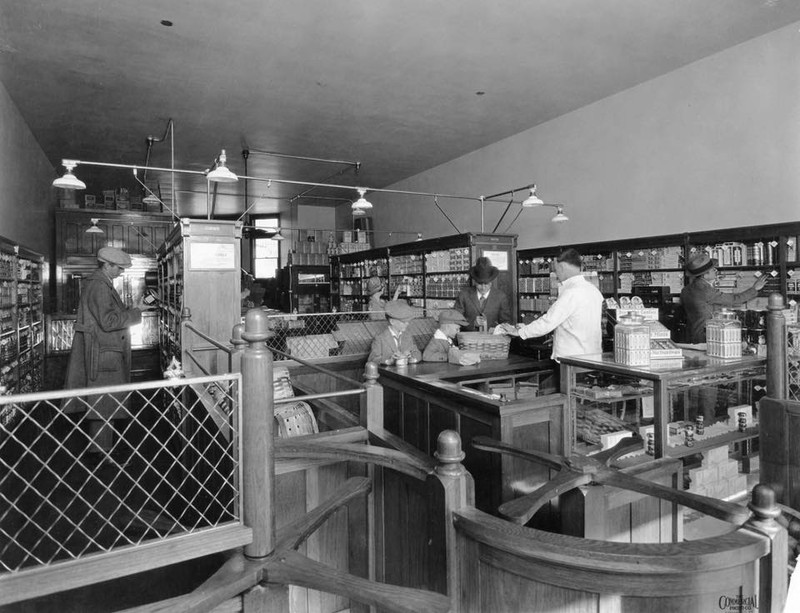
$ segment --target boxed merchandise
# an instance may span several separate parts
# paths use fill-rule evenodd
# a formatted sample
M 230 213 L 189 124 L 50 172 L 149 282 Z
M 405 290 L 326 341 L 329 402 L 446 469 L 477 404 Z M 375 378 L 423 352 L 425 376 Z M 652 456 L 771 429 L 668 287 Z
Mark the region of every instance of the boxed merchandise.
M 95 195 L 85 194 L 84 197 L 84 204 L 85 208 L 94 208 L 96 205 L 96 199 Z

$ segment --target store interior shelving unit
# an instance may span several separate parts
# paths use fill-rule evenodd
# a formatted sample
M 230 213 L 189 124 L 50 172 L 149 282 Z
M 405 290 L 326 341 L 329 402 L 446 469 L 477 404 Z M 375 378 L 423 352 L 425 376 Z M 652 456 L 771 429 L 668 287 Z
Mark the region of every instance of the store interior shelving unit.
M 439 310 L 452 307 L 460 290 L 469 285 L 469 270 L 479 256 L 489 257 L 500 270 L 495 286 L 507 294 L 514 309 L 517 277 L 516 235 L 465 233 L 441 238 L 421 240 L 331 257 L 331 290 L 333 306 L 341 311 L 364 311 L 367 307 L 366 285 L 373 269 L 385 283 L 384 299 L 390 299 L 398 285 L 404 288 L 401 296 L 407 297 L 412 305 L 425 309 L 426 313 L 435 316 Z
M 768 283 L 758 294 L 764 298 L 775 291 L 781 293 L 789 303 L 800 300 L 800 260 L 797 255 L 800 238 L 800 223 L 786 223 L 600 242 L 571 245 L 583 255 L 584 271 L 596 271 L 600 289 L 606 297 L 641 296 L 645 305 L 659 308 L 661 321 L 672 331 L 674 340 L 682 340 L 683 316 L 678 306 L 680 293 L 685 281 L 683 266 L 689 256 L 704 250 L 719 261 L 719 284 L 722 291 L 742 291 L 753 285 L 757 275 L 769 275 Z M 530 321 L 545 312 L 557 295 L 554 278 L 551 274 L 554 260 L 563 246 L 533 249 L 518 250 L 519 287 L 518 304 L 520 321 Z
M 6 392 L 14 394 L 39 391 L 42 386 L 44 342 L 43 275 L 44 257 L 10 240 L 0 236 L 0 386 L 4 387 Z
M 219 368 L 227 368 L 226 364 L 217 363 L 221 357 L 211 344 L 195 335 L 183 339 L 181 323 L 185 308 L 190 310 L 192 326 L 220 343 L 228 343 L 233 327 L 241 319 L 241 249 L 242 223 L 230 221 L 183 219 L 170 234 L 158 252 L 159 324 L 159 333 L 162 367 L 166 368 L 173 356 L 181 361 L 186 374 L 202 375 L 204 369 L 211 373 L 223 372 Z M 200 368 L 185 354 L 190 350 L 200 363 Z

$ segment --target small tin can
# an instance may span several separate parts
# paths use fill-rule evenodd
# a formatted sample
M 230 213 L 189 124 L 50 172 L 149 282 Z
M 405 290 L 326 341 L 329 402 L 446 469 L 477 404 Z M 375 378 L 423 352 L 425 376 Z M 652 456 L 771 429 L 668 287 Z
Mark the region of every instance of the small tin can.
M 704 415 L 697 415 L 695 421 L 695 430 L 697 435 L 704 435 Z
M 737 412 L 738 422 L 738 430 L 743 433 L 747 427 L 747 412 Z
M 654 434 L 649 432 L 648 432 L 646 436 L 646 446 L 645 450 L 647 455 L 654 455 L 655 451 L 654 446 Z
M 684 429 L 684 441 L 686 446 L 690 447 L 694 446 L 694 426 L 691 424 L 687 424 Z

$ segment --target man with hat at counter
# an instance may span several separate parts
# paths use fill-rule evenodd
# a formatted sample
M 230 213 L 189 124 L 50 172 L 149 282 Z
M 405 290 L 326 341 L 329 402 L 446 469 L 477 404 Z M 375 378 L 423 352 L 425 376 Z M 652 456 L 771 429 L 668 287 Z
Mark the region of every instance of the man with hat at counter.
M 517 329 L 507 323 L 500 327 L 503 332 L 524 339 L 542 336 L 555 330 L 552 357 L 556 361 L 562 356 L 589 354 L 598 354 L 602 352 L 602 332 L 601 325 L 603 297 L 599 289 L 586 280 L 581 273 L 582 263 L 580 254 L 574 249 L 570 248 L 563 251 L 556 259 L 555 268 L 556 277 L 560 285 L 558 297 L 545 314 L 528 324 Z
M 439 314 L 438 318 L 439 326 L 425 348 L 422 355 L 423 361 L 436 362 L 448 362 L 463 365 L 472 365 L 480 362 L 480 353 L 463 351 L 454 345 L 453 341 L 462 326 L 467 325 L 467 321 L 461 313 L 454 309 L 444 309 Z
M 421 352 L 416 346 L 411 336 L 404 334 L 409 322 L 415 318 L 416 314 L 413 308 L 405 302 L 400 300 L 393 300 L 386 303 L 385 310 L 388 327 L 373 339 L 370 353 L 367 361 L 377 362 L 383 365 L 393 365 L 399 360 L 415 363 L 421 360 Z
M 728 307 L 740 305 L 757 297 L 758 291 L 764 287 L 767 281 L 767 276 L 763 275 L 755 281 L 753 286 L 739 293 L 723 293 L 715 287 L 717 276 L 717 262 L 705 252 L 701 252 L 690 258 L 685 267 L 690 279 L 681 292 L 681 301 L 687 318 L 687 342 L 692 343 L 706 343 L 706 322 L 712 318 L 715 307 Z
M 469 331 L 480 330 L 488 331 L 501 323 L 511 323 L 511 310 L 509 300 L 505 293 L 496 288 L 492 289 L 492 282 L 497 278 L 499 271 L 487 257 L 479 257 L 469 271 L 469 275 L 476 286 L 462 289 L 457 297 L 454 308 L 463 314 L 468 323 L 464 328 Z
M 128 309 L 113 286 L 113 281 L 132 265 L 130 256 L 122 250 L 112 247 L 102 247 L 97 254 L 99 268 L 82 281 L 80 301 L 65 381 L 65 389 L 118 385 L 130 382 L 131 352 L 130 326 L 140 323 L 142 319 L 141 311 L 147 308 L 140 297 L 137 307 Z M 90 453 L 109 454 L 113 444 L 113 430 L 109 423 L 111 419 L 128 417 L 122 400 L 118 400 L 109 395 L 94 397 L 86 418 L 92 443 Z M 65 412 L 74 413 L 85 409 L 87 405 L 72 401 L 65 406 Z

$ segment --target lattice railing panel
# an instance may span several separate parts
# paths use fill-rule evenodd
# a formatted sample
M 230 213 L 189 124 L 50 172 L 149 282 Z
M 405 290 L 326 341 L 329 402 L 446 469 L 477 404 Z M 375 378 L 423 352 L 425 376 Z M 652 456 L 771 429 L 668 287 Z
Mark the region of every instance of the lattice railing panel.
M 0 574 L 111 551 L 123 547 L 153 542 L 225 525 L 240 524 L 240 375 L 228 375 L 114 387 L 0 397 L 0 413 L 6 417 L 0 423 Z M 92 437 L 92 424 L 113 429 L 110 445 L 101 450 Z

